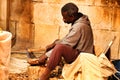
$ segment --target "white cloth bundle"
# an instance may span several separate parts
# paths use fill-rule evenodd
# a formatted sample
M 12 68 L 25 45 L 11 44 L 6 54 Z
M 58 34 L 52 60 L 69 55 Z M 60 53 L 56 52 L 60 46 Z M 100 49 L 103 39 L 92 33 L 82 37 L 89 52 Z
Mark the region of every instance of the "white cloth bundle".
M 71 64 L 66 64 L 63 68 L 62 74 L 64 78 L 63 80 L 107 80 L 108 76 L 109 76 L 115 73 L 116 72 L 116 68 L 115 70 L 114 66 L 107 58 L 104 54 L 102 54 L 98 57 L 92 54 L 88 53 L 80 53 L 80 54 L 75 61 Z

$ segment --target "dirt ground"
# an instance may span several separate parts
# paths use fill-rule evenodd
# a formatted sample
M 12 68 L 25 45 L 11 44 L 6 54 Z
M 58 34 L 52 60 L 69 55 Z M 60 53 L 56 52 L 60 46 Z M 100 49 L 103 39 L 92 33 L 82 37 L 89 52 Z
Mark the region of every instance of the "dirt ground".
M 9 76 L 9 80 L 28 80 L 28 77 L 27 68 L 29 65 L 27 62 L 27 58 L 25 53 L 13 53 L 11 54 L 10 65 Z
M 9 80 L 29 80 L 29 78 L 28 75 L 29 77 L 27 70 L 28 72 L 28 66 L 30 66 L 27 62 L 27 57 L 25 53 L 12 53 L 11 56 L 10 65 L 9 76 Z M 58 72 L 54 71 L 52 72 L 50 78 L 51 76 L 50 80 L 59 80 L 57 79 L 61 77 L 61 75 L 58 75 Z M 37 54 L 39 53 L 35 54 L 37 57 L 41 55 L 42 54 Z

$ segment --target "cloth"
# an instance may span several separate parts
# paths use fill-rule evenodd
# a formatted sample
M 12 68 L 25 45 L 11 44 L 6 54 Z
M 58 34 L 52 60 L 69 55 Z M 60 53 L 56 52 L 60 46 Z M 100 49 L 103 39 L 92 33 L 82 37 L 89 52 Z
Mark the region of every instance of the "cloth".
M 50 57 L 53 50 L 52 48 L 50 51 L 46 52 L 46 54 L 45 55 L 49 58 Z
M 64 78 L 64 80 L 107 80 L 108 76 L 109 76 L 115 73 L 116 72 L 116 68 L 115 70 L 114 66 L 107 58 L 104 54 L 102 54 L 98 57 L 92 54 L 88 53 L 80 53 L 80 54 L 75 61 L 71 64 L 66 64 L 63 68 L 62 75 Z
M 58 43 L 62 44 L 66 44 L 69 45 L 74 48 L 79 50 L 80 51 L 89 53 L 93 53 L 93 48 L 94 44 L 93 39 L 93 35 L 89 19 L 88 18 L 86 15 L 83 15 L 83 16 L 79 18 L 79 19 L 75 21 L 73 25 L 72 25 L 70 30 L 69 31 L 69 32 L 64 38 L 59 41 L 56 42 L 56 44 L 60 44 Z
M 8 75 L 9 69 L 9 67 L 8 69 L 10 60 L 11 46 L 11 42 L 12 34 L 9 32 L 5 31 L 1 31 L 0 34 L 0 80 L 8 80 L 8 77 L 9 73 Z

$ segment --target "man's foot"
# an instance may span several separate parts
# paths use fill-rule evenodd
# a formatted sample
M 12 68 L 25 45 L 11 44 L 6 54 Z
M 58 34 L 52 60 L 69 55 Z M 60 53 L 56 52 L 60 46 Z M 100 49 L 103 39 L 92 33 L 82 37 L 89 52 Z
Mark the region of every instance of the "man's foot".
M 39 64 L 41 65 L 45 64 L 48 57 L 44 54 L 40 56 L 39 59 Z
M 44 65 L 45 65 L 47 58 L 47 56 L 43 54 L 44 55 L 41 55 L 38 59 L 34 54 L 30 53 L 27 53 L 28 58 L 28 62 L 31 66 Z
M 35 58 L 37 59 L 34 58 L 34 59 L 29 58 L 27 61 L 31 66 L 35 66 L 39 65 L 39 59 Z

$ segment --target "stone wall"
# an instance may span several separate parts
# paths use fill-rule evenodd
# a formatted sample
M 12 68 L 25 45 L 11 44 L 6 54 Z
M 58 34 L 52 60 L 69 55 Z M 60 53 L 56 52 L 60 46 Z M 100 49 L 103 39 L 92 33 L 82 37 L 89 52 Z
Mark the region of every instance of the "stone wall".
M 44 47 L 53 41 L 57 38 L 62 38 L 68 31 L 70 27 L 70 25 L 65 24 L 62 20 L 61 12 L 61 8 L 65 3 L 70 2 L 74 2 L 79 7 L 79 11 L 87 15 L 91 21 L 91 23 L 94 35 L 95 45 L 103 49 L 105 49 L 108 44 L 113 37 L 116 36 L 116 38 L 111 48 L 111 59 L 116 59 L 120 58 L 120 23 L 120 1 L 118 0 L 10 0 L 10 16 L 9 21 L 10 21 L 9 25 L 10 30 L 13 34 L 14 36 L 16 33 L 16 42 L 14 46 L 13 45 L 13 49 L 19 50 L 20 49 L 24 49 L 28 47 L 41 48 L 46 48 Z M 4 16 L 0 15 L 0 21 L 2 18 Z M 2 25 L 1 20 L 0 22 L 0 25 Z M 2 10 L 1 8 L 0 11 Z M 4 0 L 0 0 L 2 1 Z M 0 3 L 1 5 L 1 1 Z
M 93 31 L 94 35 L 95 43 L 95 45 L 103 49 L 104 50 L 114 36 L 117 36 L 114 43 L 113 44 L 111 48 L 111 59 L 116 59 L 120 57 L 120 45 L 119 47 L 120 39 L 120 23 L 119 25 L 120 19 L 120 1 L 118 0 L 64 0 L 66 1 L 58 0 L 33 0 L 33 4 L 34 10 L 33 17 L 33 21 L 35 25 L 35 47 L 44 47 L 55 39 L 57 38 L 61 38 L 67 33 L 69 28 L 70 28 L 70 25 L 64 24 L 62 20 L 62 16 L 61 15 L 60 10 L 62 6 L 63 5 L 68 2 L 73 2 L 77 4 L 79 8 L 79 11 L 85 14 L 90 18 Z
M 26 48 L 31 47 L 33 44 L 34 30 L 34 26 L 31 20 L 32 20 L 32 9 L 31 0 L 10 0 L 9 6 L 10 8 L 10 12 L 7 14 L 11 15 L 9 17 L 9 31 L 12 32 L 13 36 L 13 47 L 11 47 L 15 50 L 22 50 Z

